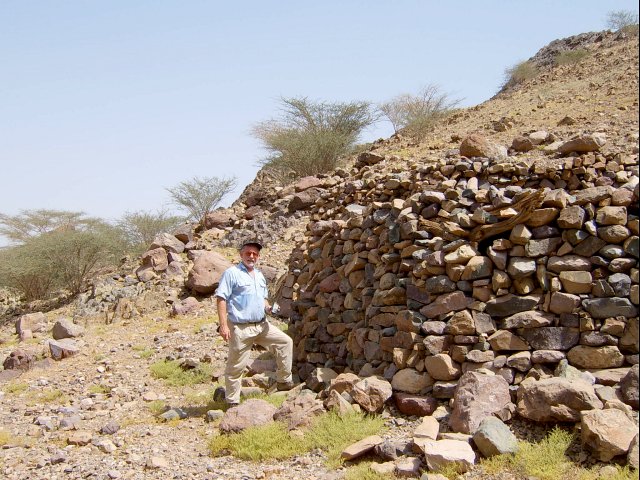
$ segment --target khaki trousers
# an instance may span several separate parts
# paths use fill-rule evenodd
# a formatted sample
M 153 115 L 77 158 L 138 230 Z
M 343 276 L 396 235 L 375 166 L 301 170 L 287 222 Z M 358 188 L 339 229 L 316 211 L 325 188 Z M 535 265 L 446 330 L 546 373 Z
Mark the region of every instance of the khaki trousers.
M 240 397 L 242 374 L 250 359 L 250 352 L 253 345 L 257 344 L 267 349 L 275 356 L 277 365 L 276 378 L 277 382 L 288 382 L 293 380 L 291 375 L 293 343 L 292 339 L 278 328 L 267 321 L 257 324 L 233 324 L 228 346 L 229 348 L 225 376 L 226 402 L 231 403 L 239 403 Z

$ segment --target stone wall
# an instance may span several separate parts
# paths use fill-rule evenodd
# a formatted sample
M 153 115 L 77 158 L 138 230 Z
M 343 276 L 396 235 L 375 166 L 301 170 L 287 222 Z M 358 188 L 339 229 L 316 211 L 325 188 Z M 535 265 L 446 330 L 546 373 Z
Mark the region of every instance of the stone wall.
M 605 369 L 638 363 L 639 243 L 637 154 L 574 153 L 534 162 L 509 158 L 499 161 L 459 157 L 401 162 L 396 158 L 363 153 L 349 175 L 336 176 L 337 185 L 326 191 L 313 208 L 305 240 L 292 254 L 290 270 L 277 299 L 290 318 L 298 373 L 303 380 L 318 366 L 365 375 L 377 374 L 393 381 L 394 388 L 446 398 L 452 395 L 456 380 L 465 372 L 487 367 L 515 385 L 528 375 L 540 376 L 553 370 L 562 359 L 583 370 Z

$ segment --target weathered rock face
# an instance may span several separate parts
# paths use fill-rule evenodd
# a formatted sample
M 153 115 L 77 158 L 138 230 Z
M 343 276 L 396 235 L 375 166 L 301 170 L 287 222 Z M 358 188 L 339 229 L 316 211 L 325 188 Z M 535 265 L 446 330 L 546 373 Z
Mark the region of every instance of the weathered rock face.
M 454 431 L 469 434 L 475 432 L 483 419 L 495 413 L 499 413 L 509 409 L 511 402 L 508 383 L 502 376 L 491 376 L 474 372 L 467 372 L 460 378 L 454 399 L 454 408 L 449 421 L 449 425 Z
M 631 366 L 638 351 L 638 264 L 639 222 L 634 204 L 638 201 L 638 170 L 634 158 L 584 149 L 575 141 L 566 155 L 555 148 L 554 170 L 480 149 L 486 139 L 467 139 L 458 156 L 406 162 L 394 169 L 386 165 L 394 159 L 373 153 L 357 162 L 349 176 L 335 179 L 309 208 L 310 219 L 304 239 L 292 253 L 278 301 L 291 306 L 291 326 L 295 347 L 295 360 L 300 371 L 309 372 L 318 367 L 383 374 L 397 391 L 414 394 L 433 392 L 440 398 L 451 398 L 451 387 L 465 372 L 485 368 L 516 384 L 539 364 L 551 369 L 562 359 L 583 370 Z M 580 138 L 580 142 L 606 146 L 598 135 Z M 547 133 L 534 136 L 536 146 L 547 142 Z M 530 374 L 538 378 L 539 369 Z
M 522 383 L 517 392 L 517 411 L 522 417 L 539 422 L 576 422 L 580 420 L 582 410 L 602 409 L 603 405 L 598 398 L 592 385 L 584 381 L 555 377 L 536 381 L 532 379 Z
M 189 273 L 188 278 L 186 282 L 186 286 L 198 293 L 205 294 L 209 294 L 214 292 L 225 270 L 233 265 L 226 258 L 216 252 L 210 251 L 199 252 L 195 257 L 193 267 Z
M 639 431 L 636 425 L 623 411 L 613 408 L 609 409 L 588 411 L 583 413 L 581 423 L 581 440 L 583 445 L 589 448 L 593 451 L 595 457 L 601 461 L 606 462 L 610 461 L 614 456 L 626 454 L 629 451 L 631 443 Z
M 220 430 L 226 433 L 238 432 L 252 426 L 258 426 L 266 424 L 273 421 L 273 417 L 276 411 L 276 407 L 263 400 L 257 399 L 248 399 L 239 405 L 228 410 L 225 414 L 220 423 Z

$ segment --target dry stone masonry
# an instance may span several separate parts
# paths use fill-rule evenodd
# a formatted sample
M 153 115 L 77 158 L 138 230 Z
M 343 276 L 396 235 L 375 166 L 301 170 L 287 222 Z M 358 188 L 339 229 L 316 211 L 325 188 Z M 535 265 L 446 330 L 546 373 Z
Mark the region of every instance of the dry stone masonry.
M 395 391 L 450 399 L 462 374 L 482 369 L 493 371 L 510 385 L 518 385 L 526 378 L 550 377 L 562 361 L 581 370 L 622 369 L 622 374 L 638 362 L 639 240 L 637 155 L 599 153 L 606 139 L 600 134 L 585 134 L 554 145 L 553 156 L 534 162 L 520 156 L 506 158 L 499 148 L 477 135 L 462 141 L 461 151 L 472 143 L 475 157 L 467 158 L 455 152 L 445 158 L 398 163 L 394 157 L 363 153 L 349 176 L 336 174 L 333 188 L 327 189 L 313 207 L 304 242 L 291 254 L 290 271 L 278 295 L 284 312 L 291 316 L 298 372 L 304 380 L 316 367 L 329 367 L 337 372 L 352 371 L 363 376 L 378 374 L 390 380 Z

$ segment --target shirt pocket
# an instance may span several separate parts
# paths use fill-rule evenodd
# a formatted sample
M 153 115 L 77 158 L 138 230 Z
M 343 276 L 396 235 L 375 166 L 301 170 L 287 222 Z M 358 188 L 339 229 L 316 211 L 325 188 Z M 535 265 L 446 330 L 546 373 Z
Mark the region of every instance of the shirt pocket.
M 237 290 L 238 294 L 242 296 L 251 295 L 253 294 L 255 290 L 255 286 L 253 283 L 249 282 L 239 282 L 237 286 Z

